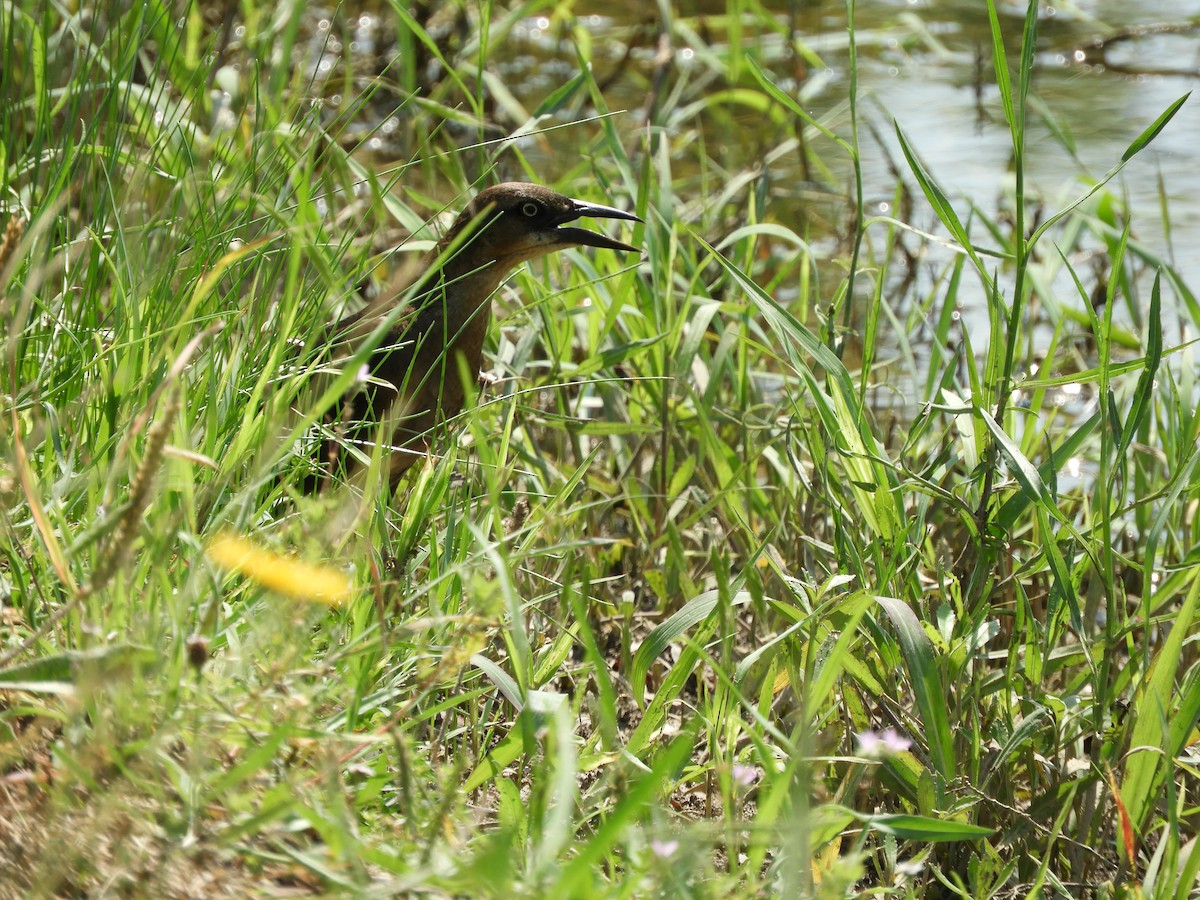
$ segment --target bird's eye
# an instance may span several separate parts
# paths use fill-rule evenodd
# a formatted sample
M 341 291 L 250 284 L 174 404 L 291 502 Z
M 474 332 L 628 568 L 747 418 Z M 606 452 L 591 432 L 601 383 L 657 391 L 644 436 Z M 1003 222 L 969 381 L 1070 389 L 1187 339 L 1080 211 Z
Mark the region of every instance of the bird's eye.
M 541 207 L 536 203 L 531 201 L 527 201 L 520 206 L 521 211 L 526 217 L 533 218 L 537 217 L 541 212 Z

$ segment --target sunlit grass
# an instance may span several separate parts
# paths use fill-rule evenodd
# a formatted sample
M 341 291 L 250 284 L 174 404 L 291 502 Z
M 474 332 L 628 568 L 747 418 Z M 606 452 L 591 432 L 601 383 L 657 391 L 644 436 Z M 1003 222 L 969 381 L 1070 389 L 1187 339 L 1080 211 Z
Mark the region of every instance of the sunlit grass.
M 14 883 L 30 894 L 278 889 L 467 896 L 902 896 L 1074 894 L 1106 881 L 1138 880 L 1153 897 L 1186 897 L 1196 883 L 1190 746 L 1200 706 L 1194 658 L 1197 422 L 1193 348 L 1196 300 L 1168 265 L 1136 240 L 1118 195 L 1102 184 L 1084 201 L 1029 196 L 1020 176 L 1037 25 L 993 47 L 1016 173 L 1010 221 L 946 195 L 912 149 L 892 207 L 913 208 L 908 183 L 924 196 L 920 222 L 867 216 L 858 194 L 860 147 L 848 98 L 815 119 L 805 85 L 774 86 L 784 24 L 756 6 L 734 4 L 717 26 L 677 14 L 665 24 L 700 62 L 680 71 L 623 63 L 646 107 L 612 116 L 601 83 L 613 61 L 578 67 L 596 48 L 579 22 L 558 23 L 572 74 L 535 107 L 499 93 L 497 49 L 531 11 L 487 6 L 460 31 L 406 17 L 398 60 L 379 77 L 315 69 L 313 22 L 245 5 L 233 45 L 195 9 L 179 20 L 154 4 L 73 12 L 29 4 L 0 11 L 6 97 L 0 97 L 1 355 L 0 619 L 0 855 Z M 638 212 L 642 261 L 570 251 L 521 270 L 497 296 L 488 378 L 454 434 L 389 497 L 381 484 L 302 497 L 293 441 L 325 412 L 306 389 L 326 323 L 372 280 L 437 233 L 441 214 L 496 178 L 533 180 Z M 797 153 L 814 182 L 788 186 L 724 166 L 704 124 L 743 134 L 742 108 L 763 116 L 766 163 Z M 395 112 L 407 163 L 377 166 L 366 151 Z M 1172 112 L 1153 110 L 1122 163 L 1133 164 Z M 805 221 L 778 212 L 819 196 Z M 1104 260 L 1085 273 L 1072 263 L 1079 250 Z M 336 16 L 329 33 L 349 43 L 353 25 Z

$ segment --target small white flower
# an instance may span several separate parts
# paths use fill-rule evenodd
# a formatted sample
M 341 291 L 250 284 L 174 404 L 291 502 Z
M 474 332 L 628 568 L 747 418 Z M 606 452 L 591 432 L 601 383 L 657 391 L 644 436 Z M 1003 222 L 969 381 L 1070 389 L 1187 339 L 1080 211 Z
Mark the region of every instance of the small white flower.
M 733 781 L 736 786 L 744 788 L 752 785 L 757 780 L 758 774 L 756 767 L 744 764 L 735 764 L 732 768 L 731 773 Z
M 665 859 L 669 858 L 675 854 L 679 847 L 679 842 L 676 840 L 654 839 L 650 843 L 651 852 L 660 859 Z
M 924 865 L 923 861 L 916 859 L 909 859 L 897 863 L 895 869 L 898 874 L 904 875 L 912 877 L 920 874 L 924 869 Z
M 911 741 L 901 735 L 894 729 L 889 727 L 881 733 L 870 730 L 855 734 L 860 755 L 875 758 L 882 758 L 889 755 L 907 751 L 911 746 Z

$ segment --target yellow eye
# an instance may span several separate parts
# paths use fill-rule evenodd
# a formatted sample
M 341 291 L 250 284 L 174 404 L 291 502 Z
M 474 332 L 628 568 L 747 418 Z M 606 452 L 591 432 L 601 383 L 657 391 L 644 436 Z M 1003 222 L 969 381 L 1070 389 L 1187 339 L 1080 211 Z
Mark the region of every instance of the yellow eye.
M 531 201 L 527 201 L 521 205 L 521 212 L 526 216 L 530 218 L 535 218 L 540 214 L 541 210 L 538 204 Z

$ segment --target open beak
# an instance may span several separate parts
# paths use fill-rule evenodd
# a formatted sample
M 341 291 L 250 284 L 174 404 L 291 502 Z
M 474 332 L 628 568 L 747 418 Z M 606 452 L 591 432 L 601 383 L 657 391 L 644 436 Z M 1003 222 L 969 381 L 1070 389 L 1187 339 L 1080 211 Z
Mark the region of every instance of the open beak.
M 630 252 L 641 252 L 640 248 L 618 241 L 603 234 L 574 227 L 556 227 L 554 231 L 561 241 L 565 243 Z M 554 222 L 555 227 L 584 217 L 618 219 L 643 222 L 637 215 L 616 208 L 572 199 L 573 209 L 565 213 Z

